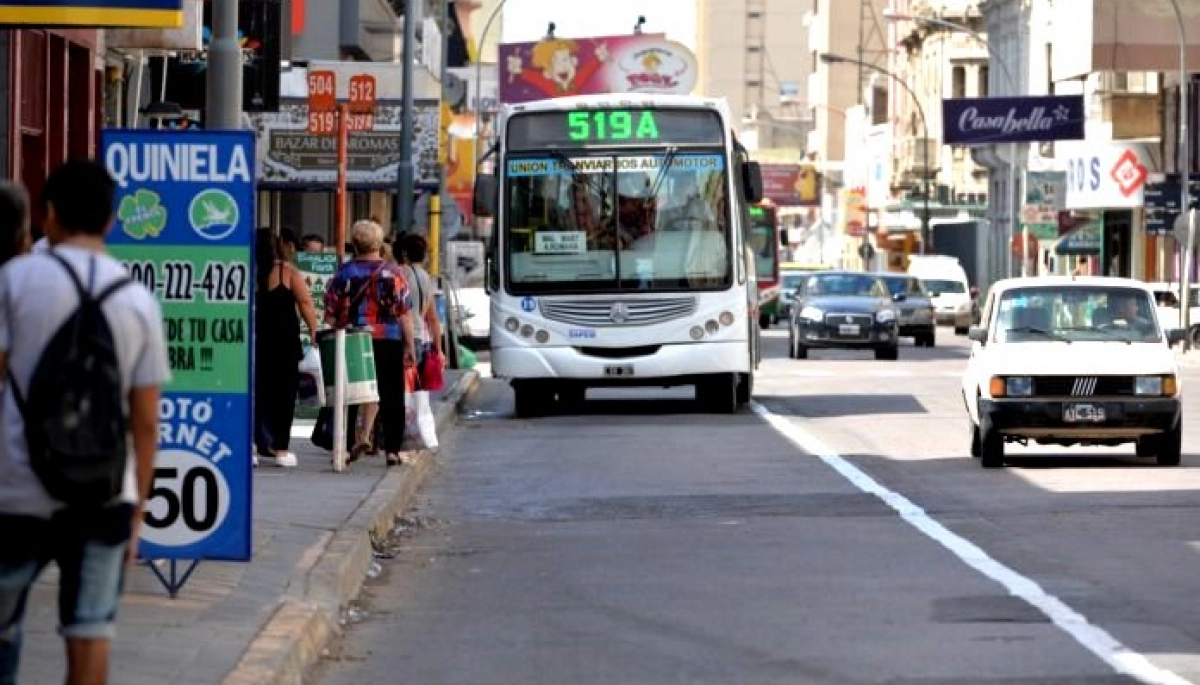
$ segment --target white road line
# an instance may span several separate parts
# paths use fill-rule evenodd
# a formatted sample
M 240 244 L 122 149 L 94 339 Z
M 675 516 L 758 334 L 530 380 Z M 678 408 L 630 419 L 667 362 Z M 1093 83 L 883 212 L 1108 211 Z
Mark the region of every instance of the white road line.
M 1049 594 L 1034 581 L 990 557 L 984 550 L 948 529 L 903 495 L 888 489 L 838 454 L 819 439 L 785 418 L 775 414 L 757 402 L 752 402 L 752 410 L 798 447 L 818 457 L 863 492 L 874 495 L 896 511 L 905 521 L 951 552 L 972 568 L 1005 587 L 1011 595 L 1021 598 L 1042 612 L 1057 626 L 1119 673 L 1151 685 L 1196 685 L 1177 674 L 1154 665 L 1147 657 L 1131 649 L 1056 597 Z

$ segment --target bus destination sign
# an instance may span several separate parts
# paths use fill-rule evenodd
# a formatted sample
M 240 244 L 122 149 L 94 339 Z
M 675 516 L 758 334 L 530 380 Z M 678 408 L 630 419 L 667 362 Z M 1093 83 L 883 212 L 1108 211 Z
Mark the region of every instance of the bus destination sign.
M 597 109 L 568 111 L 523 113 L 512 116 L 508 123 L 507 145 L 509 149 L 530 149 L 562 147 L 663 145 L 723 145 L 724 139 L 720 118 L 715 111 L 699 109 Z

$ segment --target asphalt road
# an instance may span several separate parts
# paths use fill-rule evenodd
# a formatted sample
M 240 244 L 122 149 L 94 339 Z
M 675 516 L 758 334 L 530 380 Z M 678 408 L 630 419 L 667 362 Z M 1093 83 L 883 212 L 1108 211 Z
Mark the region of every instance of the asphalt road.
M 1131 449 L 1010 448 L 1015 464 L 987 472 L 969 457 L 967 423 L 956 384 L 966 358 L 966 341 L 941 330 L 936 349 L 902 348 L 899 362 L 874 361 L 868 354 L 817 351 L 809 361 L 786 360 L 784 331 L 770 331 L 753 410 L 727 417 L 696 413 L 684 392 L 640 390 L 590 394 L 584 415 L 524 421 L 511 418 L 511 393 L 498 381 L 487 381 L 435 474 L 413 523 L 364 596 L 363 610 L 313 680 L 324 684 L 417 683 L 424 685 L 581 685 L 736 684 L 1049 685 L 1200 682 L 1200 426 L 1193 417 L 1186 422 L 1184 467 L 1163 469 L 1133 458 Z M 1200 404 L 1200 371 L 1188 369 L 1183 380 L 1189 406 Z

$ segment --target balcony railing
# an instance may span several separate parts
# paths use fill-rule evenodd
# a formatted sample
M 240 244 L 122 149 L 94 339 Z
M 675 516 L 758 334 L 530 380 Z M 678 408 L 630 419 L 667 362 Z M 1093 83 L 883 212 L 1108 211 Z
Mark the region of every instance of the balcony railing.
M 914 183 L 927 177 L 935 175 L 938 165 L 940 144 L 936 138 L 907 137 L 899 141 L 899 148 L 896 160 L 896 171 L 903 183 Z

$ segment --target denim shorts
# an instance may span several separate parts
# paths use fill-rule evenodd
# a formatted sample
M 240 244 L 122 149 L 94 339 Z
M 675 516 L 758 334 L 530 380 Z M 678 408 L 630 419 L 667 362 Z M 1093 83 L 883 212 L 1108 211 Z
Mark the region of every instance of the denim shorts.
M 39 575 L 52 560 L 57 564 L 60 574 L 58 599 L 59 633 L 66 638 L 111 639 L 114 634 L 114 623 L 124 580 L 126 550 L 131 532 L 131 509 L 127 504 L 83 513 L 62 512 L 49 519 L 0 514 L 0 538 L 6 542 L 0 549 L 0 683 L 4 682 L 6 666 L 11 659 L 15 669 L 16 652 L 20 650 L 21 630 L 30 588 Z

